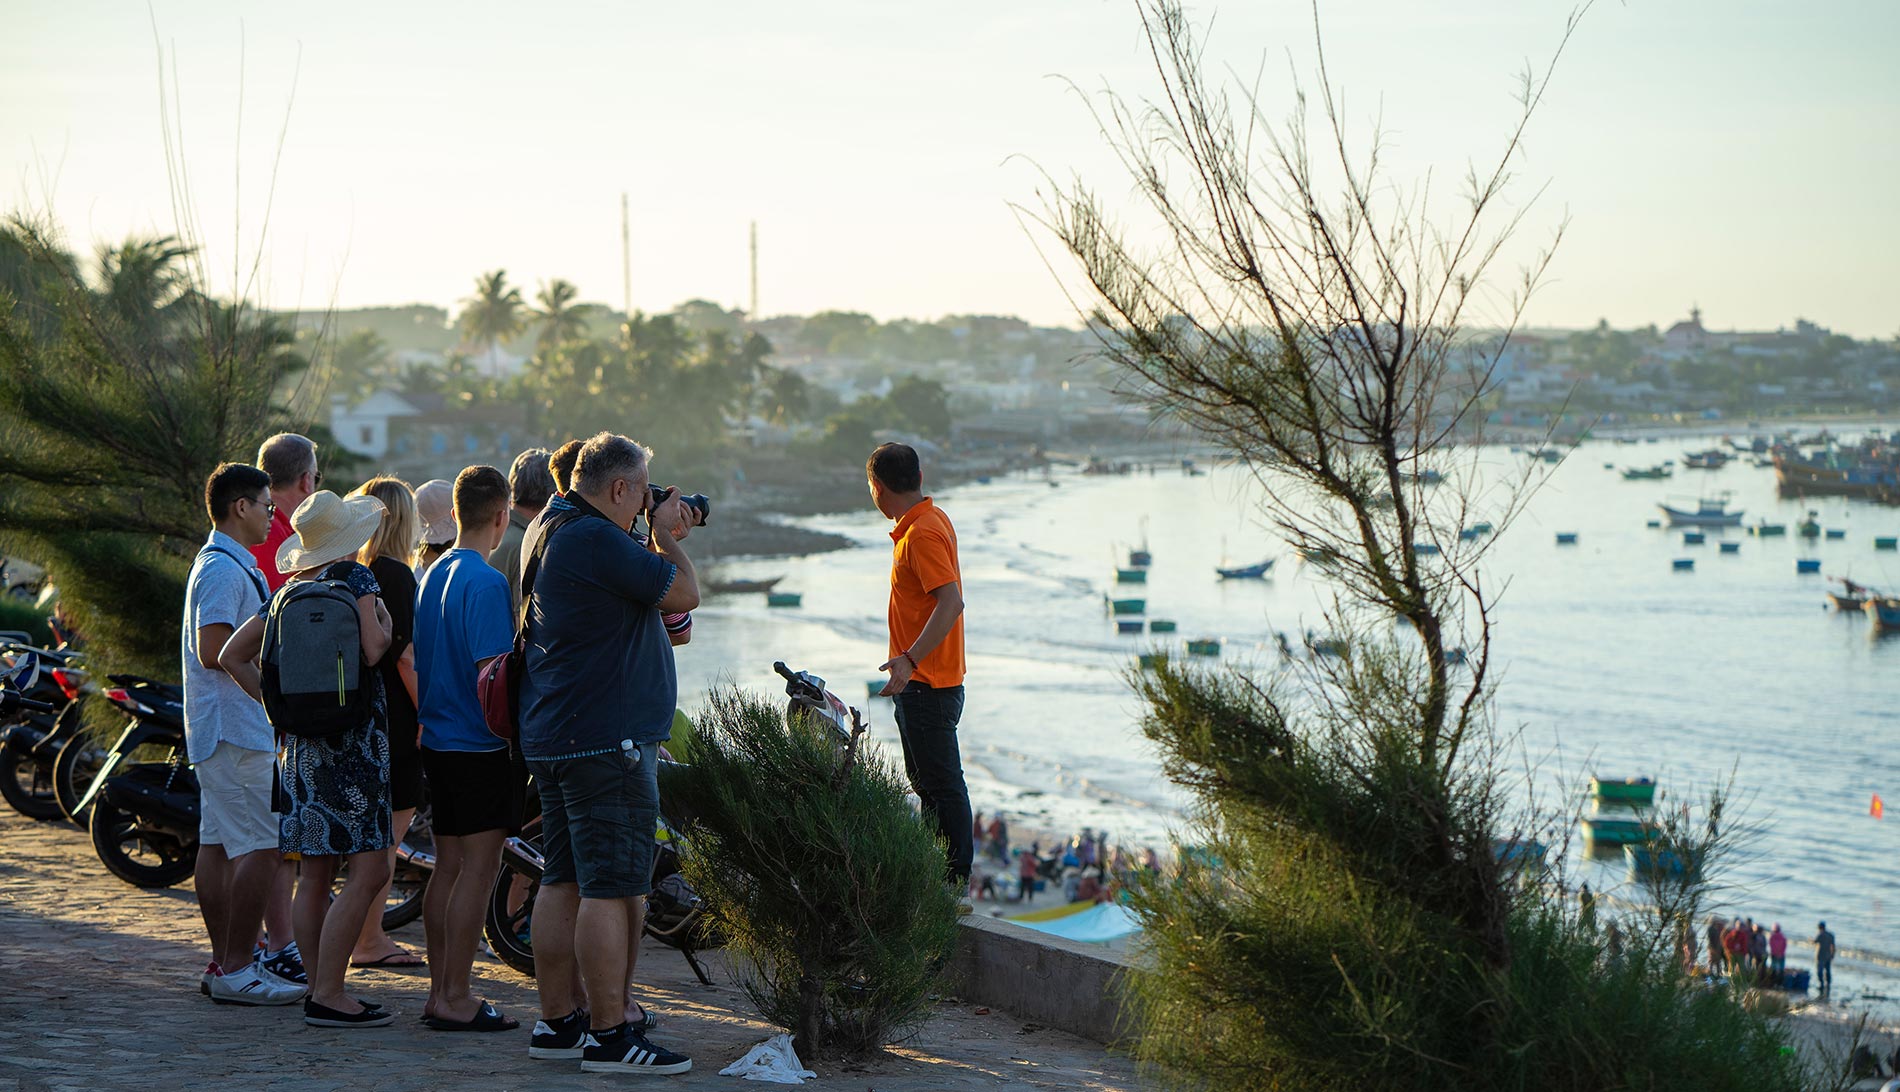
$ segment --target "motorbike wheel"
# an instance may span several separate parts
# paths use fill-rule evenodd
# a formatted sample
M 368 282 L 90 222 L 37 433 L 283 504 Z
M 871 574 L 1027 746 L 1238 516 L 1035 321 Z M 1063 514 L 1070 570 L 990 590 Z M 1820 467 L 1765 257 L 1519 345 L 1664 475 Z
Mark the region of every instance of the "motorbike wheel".
M 90 829 L 95 850 L 109 871 L 129 883 L 142 888 L 163 888 L 173 886 L 194 874 L 197 849 L 195 838 L 188 845 L 172 835 L 142 829 L 136 817 L 115 807 L 103 799 L 92 805 Z
M 87 733 L 81 731 L 62 746 L 55 759 L 53 774 L 53 788 L 60 811 L 71 821 L 83 827 L 88 825 L 86 815 L 80 808 L 80 801 L 108 755 L 108 749 Z
M 0 797 L 22 815 L 41 821 L 61 819 L 63 815 L 55 793 L 52 763 L 37 761 L 18 747 L 0 747 Z
M 484 935 L 495 956 L 513 970 L 530 977 L 534 976 L 534 960 L 531 936 L 532 913 L 539 887 L 537 881 L 511 867 L 505 858 L 493 888 L 484 926 Z M 522 827 L 520 838 L 538 847 L 541 825 L 538 816 Z

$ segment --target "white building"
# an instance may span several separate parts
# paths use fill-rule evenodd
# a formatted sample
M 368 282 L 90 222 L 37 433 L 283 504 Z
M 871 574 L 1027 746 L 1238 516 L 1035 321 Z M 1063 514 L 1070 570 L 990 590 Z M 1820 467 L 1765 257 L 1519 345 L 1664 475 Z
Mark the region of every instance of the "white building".
M 339 444 L 353 453 L 380 460 L 388 453 L 390 446 L 390 424 L 393 419 L 418 416 L 421 412 L 394 392 L 385 389 L 376 391 L 365 400 L 353 407 L 346 406 L 343 396 L 332 397 L 330 428 Z

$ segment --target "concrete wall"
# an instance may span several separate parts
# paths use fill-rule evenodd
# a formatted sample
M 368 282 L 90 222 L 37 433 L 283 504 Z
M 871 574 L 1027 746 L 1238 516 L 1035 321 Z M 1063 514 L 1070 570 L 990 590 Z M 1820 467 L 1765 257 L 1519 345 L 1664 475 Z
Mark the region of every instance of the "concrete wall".
M 1067 940 L 992 918 L 970 915 L 964 918 L 951 977 L 960 996 L 969 1003 L 1000 1008 L 1026 1020 L 1109 1044 L 1124 1038 L 1131 1029 L 1121 1010 L 1120 978 L 1132 964 L 1127 955 L 1096 945 Z

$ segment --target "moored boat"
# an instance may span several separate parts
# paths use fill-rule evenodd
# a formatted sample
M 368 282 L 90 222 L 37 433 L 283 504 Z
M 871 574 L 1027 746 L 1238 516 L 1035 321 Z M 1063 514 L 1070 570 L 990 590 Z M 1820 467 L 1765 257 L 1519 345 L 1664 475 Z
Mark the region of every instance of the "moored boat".
M 1591 815 L 1581 818 L 1582 831 L 1585 841 L 1599 845 L 1623 845 L 1644 843 L 1654 836 L 1657 827 L 1647 820 L 1627 816 Z
M 767 607 L 799 607 L 802 602 L 802 593 L 788 592 L 767 592 Z
M 1676 571 L 1686 571 L 1693 570 L 1694 566 L 1694 559 L 1690 558 L 1680 558 L 1672 561 L 1672 568 Z
M 1573 545 L 1577 544 L 1578 536 L 1577 532 L 1558 532 L 1555 537 L 1557 545 Z
M 1624 480 L 1661 480 L 1671 478 L 1673 471 L 1668 467 L 1661 464 L 1646 468 L 1626 467 L 1622 469 L 1621 475 Z
M 1818 512 L 1809 510 L 1805 519 L 1797 525 L 1797 534 L 1801 537 L 1811 539 L 1818 538 L 1821 533 L 1821 527 L 1818 520 Z
M 735 580 L 710 582 L 706 588 L 710 594 L 740 594 L 769 592 L 785 577 L 781 576 L 760 580 Z
M 1140 583 L 1145 584 L 1147 580 L 1148 570 L 1141 568 L 1118 568 L 1116 572 L 1116 583 Z
M 1878 594 L 1873 589 L 1843 577 L 1833 577 L 1832 580 L 1841 584 L 1843 589 L 1839 592 L 1828 591 L 1826 595 L 1831 604 L 1839 611 L 1861 613 L 1870 599 L 1876 598 Z
M 1804 558 L 1796 560 L 1796 574 L 1814 574 L 1819 573 L 1821 566 L 1821 561 L 1817 558 Z
M 1726 494 L 1721 496 L 1700 498 L 1694 510 L 1659 503 L 1658 506 L 1672 525 L 1721 526 L 1739 526 L 1743 517 L 1743 510 L 1729 511 L 1726 506 L 1728 498 Z
M 1742 543 L 1737 542 L 1723 542 L 1719 544 L 1720 553 L 1725 554 L 1739 554 Z
M 1653 802 L 1657 786 L 1654 780 L 1648 777 L 1606 778 L 1592 776 L 1589 783 L 1591 796 L 1599 802 L 1614 803 L 1635 806 L 1650 806 Z
M 1719 449 L 1710 449 L 1700 452 L 1686 453 L 1683 460 L 1683 466 L 1693 469 L 1720 469 L 1728 463 L 1732 457 L 1729 452 Z
M 1148 623 L 1149 633 L 1174 633 L 1177 628 L 1176 621 L 1163 619 L 1151 619 Z
M 1829 541 L 1836 541 L 1845 539 L 1846 535 L 1845 529 L 1827 529 L 1825 532 L 1825 539 Z
M 1119 615 L 1143 614 L 1145 610 L 1145 599 L 1110 599 L 1109 604 L 1112 614 Z
M 1139 619 L 1118 619 L 1116 623 L 1118 633 L 1122 635 L 1136 635 L 1142 633 L 1144 629 L 1144 623 Z
M 1786 526 L 1782 524 L 1769 523 L 1764 519 L 1748 528 L 1749 533 L 1758 537 L 1777 537 L 1786 535 Z
M 1658 848 L 1643 844 L 1624 843 L 1623 853 L 1632 879 L 1659 873 L 1676 876 L 1686 876 L 1694 871 L 1690 861 L 1681 853 L 1675 850 Z
M 1874 549 L 1878 551 L 1894 551 L 1900 543 L 1900 538 L 1892 537 L 1876 537 L 1874 540 Z
M 1685 545 L 1701 545 L 1706 543 L 1706 536 L 1704 532 L 1698 531 L 1687 531 L 1683 533 L 1682 540 Z
M 1221 643 L 1218 639 L 1210 638 L 1191 639 L 1185 644 L 1189 654 L 1200 656 L 1215 656 L 1220 654 L 1221 648 Z
M 1863 604 L 1863 611 L 1873 620 L 1875 628 L 1882 631 L 1900 630 L 1900 597 L 1871 596 Z
M 1273 558 L 1252 565 L 1239 567 L 1217 567 L 1217 573 L 1221 579 L 1251 579 L 1264 578 L 1271 569 L 1274 563 Z M 1309 560 L 1320 560 L 1317 558 L 1309 558 Z

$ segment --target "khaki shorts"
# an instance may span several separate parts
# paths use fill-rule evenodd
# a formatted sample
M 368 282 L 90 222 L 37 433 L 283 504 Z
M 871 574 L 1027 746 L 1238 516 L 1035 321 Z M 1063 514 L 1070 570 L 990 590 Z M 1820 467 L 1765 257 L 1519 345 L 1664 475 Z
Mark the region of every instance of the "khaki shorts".
M 208 759 L 193 766 L 200 784 L 200 844 L 221 846 L 229 859 L 260 850 L 277 850 L 280 843 L 279 817 L 271 811 L 271 790 L 275 775 L 273 752 L 250 750 L 222 741 Z

